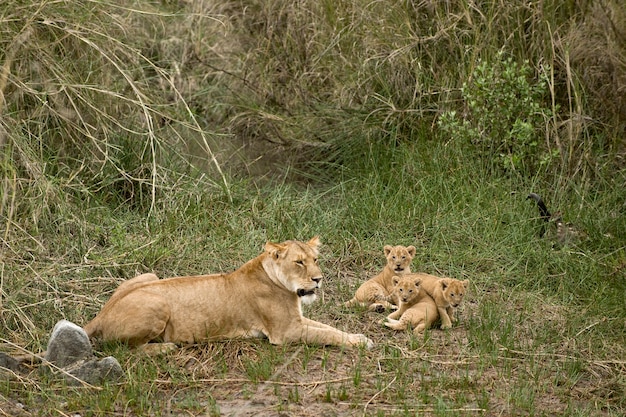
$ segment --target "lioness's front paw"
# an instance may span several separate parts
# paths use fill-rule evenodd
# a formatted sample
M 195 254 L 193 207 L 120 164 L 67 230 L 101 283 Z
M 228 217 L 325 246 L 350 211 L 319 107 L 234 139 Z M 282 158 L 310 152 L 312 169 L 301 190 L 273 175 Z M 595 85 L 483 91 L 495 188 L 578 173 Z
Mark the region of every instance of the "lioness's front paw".
M 372 340 L 362 334 L 352 334 L 350 337 L 350 343 L 353 345 L 364 345 L 369 349 L 373 348 L 374 344 Z
M 440 328 L 443 330 L 449 329 L 453 326 L 450 324 L 442 324 Z

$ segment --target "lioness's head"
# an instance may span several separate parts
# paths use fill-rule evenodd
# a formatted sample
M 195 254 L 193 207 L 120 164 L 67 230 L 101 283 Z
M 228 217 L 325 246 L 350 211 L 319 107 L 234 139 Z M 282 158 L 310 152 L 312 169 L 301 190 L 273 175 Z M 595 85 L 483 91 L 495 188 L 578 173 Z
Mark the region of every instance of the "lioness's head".
M 322 274 L 318 264 L 318 257 L 320 241 L 317 236 L 306 242 L 291 240 L 280 243 L 267 242 L 265 246 L 265 251 L 268 255 L 266 259 L 263 263 L 264 268 L 271 279 L 278 283 L 290 291 L 298 295 L 303 302 L 308 303 L 313 302 L 316 298 L 315 290 L 321 286 Z
M 384 248 L 384 253 L 387 259 L 387 267 L 391 268 L 394 272 L 396 274 L 400 275 L 406 273 L 410 273 L 410 265 L 417 249 L 413 246 L 406 247 L 399 245 L 393 247 L 387 244 Z
M 450 278 L 444 278 L 440 280 L 440 284 L 442 287 L 442 291 L 445 301 L 455 308 L 459 306 L 462 302 L 465 294 L 469 285 L 469 280 L 461 281 L 456 279 Z
M 401 302 L 411 304 L 420 296 L 420 292 L 421 278 L 417 277 L 413 275 L 404 275 L 400 277 L 398 276 L 392 276 L 392 281 L 394 285 L 394 293 Z

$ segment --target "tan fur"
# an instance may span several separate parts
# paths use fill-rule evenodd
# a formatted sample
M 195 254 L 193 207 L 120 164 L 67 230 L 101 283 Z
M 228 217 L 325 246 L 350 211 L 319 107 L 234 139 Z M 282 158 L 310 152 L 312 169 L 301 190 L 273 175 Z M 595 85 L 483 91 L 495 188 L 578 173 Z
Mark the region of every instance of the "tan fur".
M 425 329 L 429 328 L 439 317 L 437 307 L 433 299 L 426 292 L 421 289 L 422 279 L 416 274 L 406 274 L 400 277 L 394 275 L 393 280 L 395 285 L 394 289 L 394 293 L 399 300 L 399 309 L 389 315 L 384 323 L 384 325 L 395 330 L 404 330 L 410 325 L 413 329 L 414 334 L 422 333 Z
M 456 322 L 455 310 L 462 302 L 469 286 L 469 280 L 459 280 L 445 277 L 443 278 L 428 274 L 422 273 L 410 274 L 415 277 L 421 279 L 422 287 L 423 291 L 427 292 L 434 300 L 437 306 L 439 315 L 441 319 L 441 329 L 447 329 L 452 327 L 452 322 Z
M 398 309 L 387 317 L 389 319 L 398 320 L 404 313 L 404 312 L 418 302 L 423 295 L 420 287 L 421 285 L 421 279 L 411 274 L 406 274 L 401 277 L 397 276 L 392 277 L 394 288 L 390 297 L 398 302 Z
M 370 279 L 364 282 L 357 290 L 353 298 L 345 303 L 345 306 L 350 307 L 358 305 L 366 307 L 371 311 L 384 311 L 384 309 L 393 307 L 393 303 L 397 305 L 397 300 L 393 299 L 389 302 L 389 297 L 392 293 L 393 289 L 392 277 L 402 275 L 411 272 L 410 265 L 417 249 L 413 246 L 404 247 L 399 245 L 393 247 L 386 244 L 384 251 L 387 263 L 382 272 Z
M 301 303 L 313 301 L 322 276 L 317 260 L 319 241 L 317 237 L 308 242 L 290 241 L 279 243 L 266 243 L 264 252 L 231 273 L 171 278 L 159 280 L 154 274 L 144 274 L 122 283 L 96 317 L 83 328 L 89 337 L 105 340 L 119 340 L 134 346 L 148 347 L 147 343 L 153 341 L 166 342 L 160 345 L 149 345 L 158 351 L 177 343 L 191 343 L 209 340 L 266 336 L 272 344 L 282 344 L 292 342 L 345 346 L 366 345 L 370 347 L 374 344 L 362 334 L 349 334 L 330 326 L 303 317 Z

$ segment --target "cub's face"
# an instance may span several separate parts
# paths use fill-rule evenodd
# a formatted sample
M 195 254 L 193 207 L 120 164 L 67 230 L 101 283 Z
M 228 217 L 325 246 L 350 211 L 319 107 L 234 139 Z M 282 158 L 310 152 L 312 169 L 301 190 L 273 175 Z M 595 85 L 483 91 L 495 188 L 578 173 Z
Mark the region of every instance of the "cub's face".
M 417 249 L 413 246 L 404 247 L 400 245 L 394 246 L 386 245 L 384 248 L 384 253 L 387 259 L 387 267 L 391 268 L 394 272 L 399 275 L 410 272 L 410 265 Z
M 443 295 L 445 301 L 455 308 L 459 306 L 462 302 L 464 298 L 466 292 L 469 285 L 469 280 L 461 281 L 456 279 L 450 278 L 445 278 L 441 280 L 442 290 Z
M 307 242 L 293 241 L 288 241 L 280 243 L 266 243 L 265 250 L 271 261 L 269 268 L 268 274 L 280 282 L 288 290 L 298 295 L 303 302 L 308 303 L 313 302 L 316 298 L 315 290 L 321 286 L 322 273 L 319 267 L 318 259 L 320 240 L 316 237 Z
M 393 292 L 400 301 L 406 304 L 412 304 L 418 299 L 420 295 L 420 290 L 421 280 L 422 279 L 405 275 L 400 277 L 395 275 L 392 279 L 394 284 L 394 288 Z

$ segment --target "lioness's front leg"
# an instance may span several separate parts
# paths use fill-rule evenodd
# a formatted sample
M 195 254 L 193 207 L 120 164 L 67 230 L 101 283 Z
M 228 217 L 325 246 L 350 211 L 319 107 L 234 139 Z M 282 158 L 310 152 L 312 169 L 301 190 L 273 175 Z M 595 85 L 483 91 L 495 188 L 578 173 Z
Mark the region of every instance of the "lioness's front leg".
M 302 320 L 302 327 L 299 329 L 292 329 L 285 337 L 291 341 L 301 341 L 306 343 L 341 346 L 358 346 L 363 345 L 370 349 L 374 346 L 373 342 L 363 334 L 351 334 L 347 333 L 328 325 L 303 317 Z

